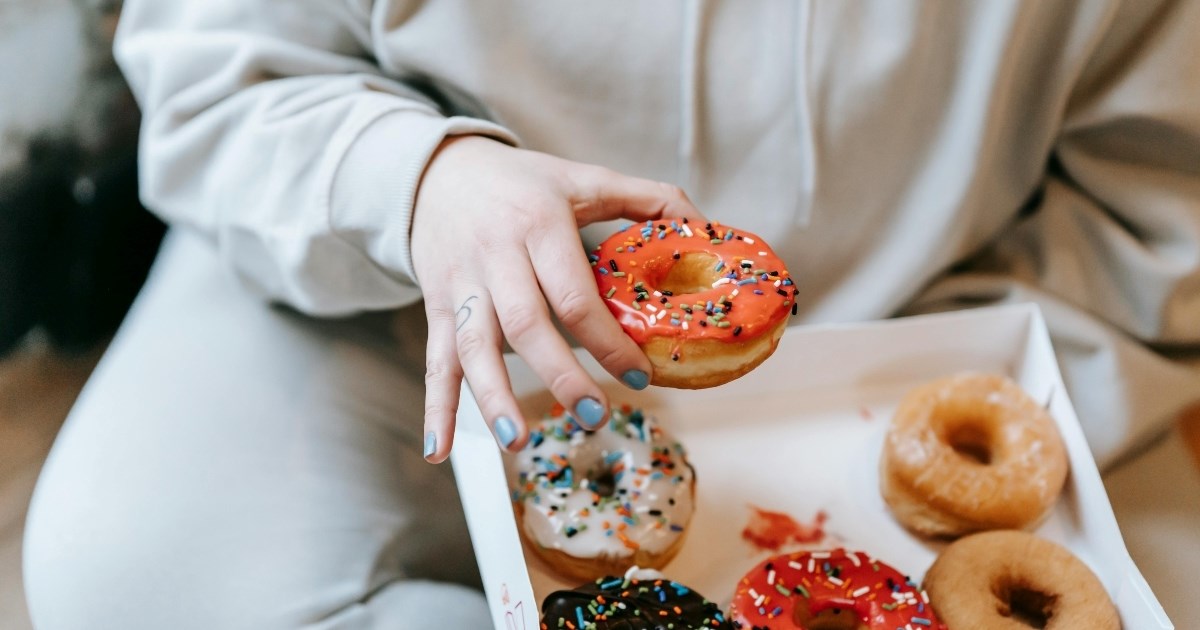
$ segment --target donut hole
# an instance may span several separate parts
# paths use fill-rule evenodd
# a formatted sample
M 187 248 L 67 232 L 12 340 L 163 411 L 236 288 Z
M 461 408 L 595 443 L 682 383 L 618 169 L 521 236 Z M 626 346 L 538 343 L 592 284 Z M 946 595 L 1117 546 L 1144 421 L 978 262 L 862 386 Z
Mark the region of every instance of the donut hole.
M 712 284 L 722 276 L 716 269 L 720 261 L 718 257 L 712 254 L 701 252 L 685 252 L 668 268 L 665 275 L 655 283 L 658 290 L 676 295 L 693 294 L 698 293 L 712 289 Z
M 853 608 L 829 607 L 814 613 L 810 610 L 806 600 L 797 598 L 794 608 L 793 620 L 798 627 L 810 630 L 868 630 L 867 626 L 861 623 L 860 615 Z
M 596 475 L 590 479 L 591 484 L 590 489 L 601 497 L 613 497 L 617 492 L 617 485 L 614 473 L 611 468 L 604 468 Z
M 1018 586 L 1012 586 L 997 595 L 1006 606 L 1001 610 L 1001 614 L 1026 627 L 1045 630 L 1052 615 L 1056 597 L 1035 589 Z
M 970 417 L 957 419 L 944 428 L 941 438 L 953 451 L 967 461 L 986 466 L 992 462 L 993 456 L 993 435 L 982 421 Z

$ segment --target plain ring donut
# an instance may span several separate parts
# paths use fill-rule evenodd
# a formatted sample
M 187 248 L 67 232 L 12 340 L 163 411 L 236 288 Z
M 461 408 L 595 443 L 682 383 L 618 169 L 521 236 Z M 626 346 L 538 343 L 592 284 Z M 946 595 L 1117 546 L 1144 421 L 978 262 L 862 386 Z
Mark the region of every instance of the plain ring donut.
M 939 556 L 927 572 L 923 584 L 943 621 L 951 628 L 967 628 L 979 630 L 1015 630 L 1032 627 L 1054 630 L 1119 630 L 1120 622 L 1116 608 L 1101 582 L 1087 566 L 1064 547 L 1026 532 L 1012 530 L 979 533 L 965 537 L 949 545 Z
M 1058 498 L 1069 470 L 1065 447 L 1052 416 L 1011 380 L 999 375 L 965 373 L 930 382 L 908 393 L 898 406 L 886 438 L 881 461 L 881 493 L 897 519 L 912 531 L 929 536 L 954 537 L 976 531 L 1027 527 L 1043 519 Z

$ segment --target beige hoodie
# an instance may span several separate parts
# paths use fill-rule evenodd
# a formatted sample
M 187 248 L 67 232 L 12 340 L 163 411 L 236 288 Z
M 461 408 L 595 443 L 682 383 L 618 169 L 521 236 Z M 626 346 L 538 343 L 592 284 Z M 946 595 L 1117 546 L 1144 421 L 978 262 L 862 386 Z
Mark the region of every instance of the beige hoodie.
M 1049 318 L 1068 384 L 1101 465 L 1155 433 L 1188 401 L 1200 399 L 1200 373 L 1180 365 L 1200 355 L 1200 41 L 1200 2 L 1090 0 L 1082 3 L 886 0 L 875 2 L 695 1 L 557 2 L 307 0 L 128 1 L 116 52 L 145 111 L 142 192 L 148 205 L 174 224 L 207 233 L 240 276 L 267 296 L 319 315 L 401 306 L 417 299 L 408 244 L 415 185 L 431 152 L 447 134 L 478 133 L 631 174 L 681 184 L 707 215 L 767 237 L 798 278 L 803 322 L 846 321 L 1007 301 L 1037 300 Z M 602 238 L 612 225 L 585 229 L 586 240 Z

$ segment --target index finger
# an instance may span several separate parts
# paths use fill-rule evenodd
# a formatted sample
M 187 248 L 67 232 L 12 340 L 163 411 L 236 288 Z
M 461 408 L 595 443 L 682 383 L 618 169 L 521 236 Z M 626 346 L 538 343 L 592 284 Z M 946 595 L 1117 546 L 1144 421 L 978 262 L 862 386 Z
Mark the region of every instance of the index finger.
M 568 225 L 562 225 L 561 233 L 556 229 L 546 229 L 540 238 L 532 239 L 527 244 L 537 280 L 545 297 L 561 323 L 608 372 L 631 388 L 637 390 L 644 389 L 649 383 L 653 365 L 640 348 L 623 330 L 598 293 L 592 271 L 578 237 Z

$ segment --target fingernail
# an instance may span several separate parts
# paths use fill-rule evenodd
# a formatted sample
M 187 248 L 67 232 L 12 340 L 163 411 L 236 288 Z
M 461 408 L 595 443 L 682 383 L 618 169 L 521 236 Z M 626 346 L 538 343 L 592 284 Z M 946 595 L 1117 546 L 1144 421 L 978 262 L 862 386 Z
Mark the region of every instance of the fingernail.
M 597 427 L 602 421 L 604 417 L 605 411 L 604 407 L 594 398 L 584 397 L 577 402 L 574 409 L 576 417 L 585 428 L 591 429 Z
M 435 433 L 430 431 L 425 434 L 424 443 L 423 455 L 426 460 L 433 456 L 437 449 L 437 439 Z
M 623 374 L 621 378 L 624 383 L 634 390 L 643 390 L 649 385 L 649 377 L 647 373 L 638 369 L 630 369 Z
M 511 419 L 505 416 L 499 416 L 494 423 L 494 431 L 497 438 L 502 447 L 507 448 L 516 440 L 517 434 L 516 426 Z

